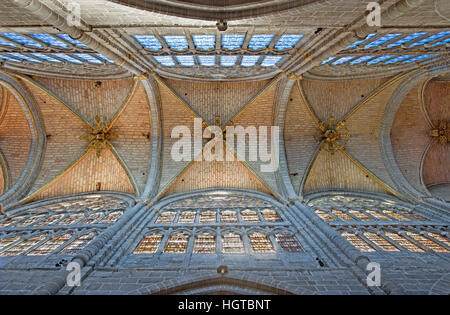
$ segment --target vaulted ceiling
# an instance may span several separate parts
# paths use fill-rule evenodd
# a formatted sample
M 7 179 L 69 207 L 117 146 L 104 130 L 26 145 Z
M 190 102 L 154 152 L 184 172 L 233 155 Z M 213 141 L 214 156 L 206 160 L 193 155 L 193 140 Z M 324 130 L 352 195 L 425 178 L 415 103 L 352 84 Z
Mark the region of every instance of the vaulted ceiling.
M 213 188 L 234 188 L 260 191 L 281 200 L 305 197 L 313 193 L 340 190 L 392 195 L 402 199 L 429 197 L 448 199 L 450 186 L 449 118 L 449 50 L 450 26 L 430 0 L 423 1 L 420 8 L 404 9 L 401 1 L 388 0 L 383 3 L 384 27 L 367 31 L 363 26 L 365 6 L 359 1 L 299 1 L 281 16 L 268 10 L 264 16 L 229 19 L 229 31 L 218 32 L 215 25 L 217 11 L 206 1 L 166 1 L 167 5 L 180 11 L 163 14 L 155 7 L 148 7 L 152 1 L 125 1 L 134 8 L 121 5 L 122 1 L 75 1 L 81 5 L 82 19 L 80 28 L 59 25 L 57 30 L 50 20 L 44 23 L 38 12 L 19 13 L 20 4 L 2 3 L 0 9 L 10 20 L 0 22 L 0 46 L 1 72 L 5 77 L 0 90 L 0 192 L 5 193 L 17 183 L 26 187 L 17 200 L 22 203 L 91 191 L 117 191 L 132 194 L 138 198 L 159 199 L 169 195 Z M 175 126 L 186 126 L 193 132 L 195 118 L 205 121 L 205 126 L 280 127 L 280 164 L 276 172 L 261 172 L 261 161 L 174 161 L 171 150 L 178 139 L 171 136 Z M 181 10 L 199 2 L 205 2 L 203 9 L 210 13 L 202 20 L 187 19 Z M 237 158 L 237 147 L 225 140 L 216 144 L 216 149 Z M 51 1 L 40 1 L 48 11 L 64 17 L 64 8 Z M 233 5 L 259 10 L 256 1 L 236 1 Z M 423 27 L 414 27 L 411 20 L 422 19 Z M 23 171 L 36 164 L 37 169 L 29 174 Z M 267 1 L 267 5 L 286 3 L 290 1 Z M 401 13 L 395 21 L 391 15 Z

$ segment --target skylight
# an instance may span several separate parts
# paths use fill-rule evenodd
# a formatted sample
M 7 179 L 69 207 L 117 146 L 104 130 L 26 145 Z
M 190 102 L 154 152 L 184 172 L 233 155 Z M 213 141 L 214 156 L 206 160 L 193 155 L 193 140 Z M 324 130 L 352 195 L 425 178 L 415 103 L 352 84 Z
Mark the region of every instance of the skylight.
M 158 51 L 162 49 L 163 48 L 162 45 L 158 39 L 153 35 L 135 35 L 134 37 L 144 48 L 149 49 L 154 51 Z
M 386 61 L 385 64 L 391 64 L 399 62 L 409 58 L 414 57 L 414 55 L 403 55 L 399 56 L 390 60 Z
M 323 61 L 322 64 L 326 64 L 335 59 L 337 58 L 333 56 L 331 57 L 330 57 Z
M 254 50 L 258 50 L 262 49 L 267 48 L 273 39 L 274 38 L 274 34 L 260 34 L 258 35 L 253 35 L 248 45 L 249 49 Z
M 181 51 L 187 50 L 189 46 L 188 43 L 186 36 L 182 35 L 171 35 L 169 36 L 163 36 L 164 39 L 169 47 L 174 50 Z
M 299 41 L 303 38 L 303 35 L 299 34 L 283 34 L 275 45 L 275 49 L 279 50 L 279 51 L 292 48 L 296 46 Z
M 237 49 L 242 47 L 243 44 L 245 39 L 245 35 L 241 34 L 224 34 L 226 35 L 222 35 L 222 46 L 224 49 L 231 50 Z
M 17 47 L 16 45 L 12 43 L 1 38 L 0 39 L 0 45 L 15 47 Z
M 95 53 L 95 56 L 107 62 L 108 63 L 109 63 L 113 64 L 114 62 L 105 56 L 101 54 L 97 53 L 96 55 Z
M 192 37 L 194 44 L 197 49 L 204 50 L 210 50 L 215 48 L 216 42 L 216 36 L 214 35 L 193 35 Z

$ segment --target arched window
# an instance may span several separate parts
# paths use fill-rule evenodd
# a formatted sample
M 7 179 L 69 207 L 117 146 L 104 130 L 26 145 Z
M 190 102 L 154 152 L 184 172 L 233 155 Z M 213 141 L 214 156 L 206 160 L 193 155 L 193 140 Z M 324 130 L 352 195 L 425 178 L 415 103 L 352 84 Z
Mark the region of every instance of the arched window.
M 52 237 L 44 243 L 40 245 L 27 254 L 32 255 L 43 256 L 47 255 L 53 252 L 58 248 L 71 239 L 72 235 L 72 234 L 69 233 L 61 235 Z

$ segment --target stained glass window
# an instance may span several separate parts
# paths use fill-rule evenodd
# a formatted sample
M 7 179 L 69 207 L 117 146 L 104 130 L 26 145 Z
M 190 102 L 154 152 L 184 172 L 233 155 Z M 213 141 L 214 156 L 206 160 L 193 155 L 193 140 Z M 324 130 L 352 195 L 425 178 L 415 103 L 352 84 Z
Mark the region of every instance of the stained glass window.
M 216 221 L 216 212 L 214 211 L 203 211 L 200 216 L 199 221 L 199 223 L 215 223 Z
M 178 218 L 178 223 L 194 223 L 195 218 L 196 214 L 194 211 L 183 211 L 180 215 L 179 220 Z
M 257 214 L 257 212 L 252 210 L 247 209 L 241 212 L 242 221 L 245 222 L 260 222 L 260 220 Z
M 381 56 L 373 59 L 368 62 L 367 61 L 367 65 L 377 64 L 381 62 L 383 62 L 395 56 L 393 55 L 383 55 L 385 56 Z
M 416 62 L 429 58 L 435 56 L 435 54 L 424 54 L 419 56 L 418 56 L 414 58 L 409 59 L 403 62 L 403 63 L 407 63 Z
M 61 63 L 62 61 L 56 59 L 49 56 L 45 54 L 39 53 L 32 53 L 31 55 L 39 58 L 44 60 L 56 63 Z
M 409 240 L 395 233 L 389 232 L 385 232 L 386 236 L 387 236 L 398 244 L 405 248 L 406 249 L 412 252 L 424 252 L 424 250 L 419 247 L 415 244 Z
M 283 57 L 279 56 L 265 56 L 261 64 L 262 67 L 271 67 L 277 65 L 278 63 Z
M 157 224 L 161 224 L 172 223 L 175 217 L 176 213 L 171 211 L 165 211 L 167 212 L 162 212 L 156 221 Z
M 52 215 L 39 222 L 34 225 L 37 226 L 42 226 L 49 225 L 53 224 L 59 220 L 64 216 L 62 215 Z
M 89 48 L 88 46 L 77 40 L 72 39 L 68 34 L 57 34 L 57 36 L 61 38 L 75 46 L 81 48 Z
M 353 233 L 348 232 L 344 232 L 340 234 L 345 238 L 354 246 L 359 250 L 363 252 L 375 252 L 376 250 L 369 244 L 361 238 L 355 234 Z
M 430 236 L 443 243 L 450 247 L 450 241 L 446 238 L 443 236 L 436 233 L 428 232 L 427 232 Z
M 168 35 L 163 37 L 169 47 L 174 50 L 181 51 L 187 50 L 189 47 L 188 42 L 186 36 L 182 35 Z
M 365 39 L 357 41 L 345 48 L 348 49 L 355 48 L 359 46 L 361 44 L 369 40 L 370 39 L 371 39 L 378 35 L 376 34 L 369 34 Z
M 161 242 L 163 236 L 159 233 L 155 233 L 155 234 L 148 235 L 144 236 L 144 237 L 136 248 L 133 253 L 136 254 L 151 254 L 155 253 L 158 249 Z
M 189 238 L 189 236 L 183 233 L 179 233 L 171 235 L 168 241 L 164 250 L 164 253 L 184 253 L 186 252 Z
M 397 220 L 404 221 L 409 221 L 409 219 L 393 211 L 389 210 L 384 210 L 383 213 L 384 214 L 388 215 L 392 217 Z
M 153 56 L 154 59 L 159 63 L 164 66 L 175 66 L 175 63 L 172 57 L 170 56 Z
M 195 64 L 194 57 L 190 55 L 184 55 L 182 56 L 177 56 L 175 57 L 180 65 L 183 66 L 194 66 Z
M 226 67 L 230 67 L 235 65 L 238 57 L 236 56 L 220 56 L 220 65 Z
M 254 35 L 252 36 L 248 45 L 249 49 L 253 50 L 257 50 L 267 48 L 273 39 L 274 38 L 274 34 L 257 34 L 259 35 Z
M 427 43 L 432 42 L 439 39 L 440 38 L 450 35 L 450 31 L 445 31 L 438 33 L 423 39 L 414 43 L 409 46 L 410 48 L 413 47 L 423 45 Z
M 36 42 L 21 35 L 14 33 L 0 33 L 0 35 L 4 36 L 18 43 L 22 44 L 26 46 L 37 48 L 43 48 L 43 46 L 39 43 Z
M 366 232 L 362 233 L 371 241 L 377 245 L 385 251 L 394 252 L 400 251 L 399 250 L 399 249 L 382 237 L 374 233 Z
M 63 234 L 65 235 L 56 236 L 51 238 L 28 253 L 28 255 L 37 256 L 42 256 L 50 254 L 54 251 L 59 247 L 63 245 L 66 241 L 70 240 L 70 239 L 72 235 L 70 234 Z
M 284 251 L 291 252 L 302 252 L 303 250 L 300 244 L 295 237 L 295 236 L 289 233 L 282 232 L 275 235 L 276 239 L 276 240 L 280 246 Z
M 376 40 L 366 45 L 364 48 L 367 49 L 371 48 L 378 47 L 391 40 L 401 35 L 401 34 L 396 33 L 398 34 L 387 34 Z
M 210 50 L 215 48 L 216 42 L 216 36 L 214 35 L 193 35 L 192 37 L 194 44 L 197 49 L 204 50 Z
M 226 210 L 221 212 L 221 221 L 224 222 L 233 223 L 238 221 L 237 216 L 237 215 L 236 211 L 235 211 Z
M 354 58 L 356 57 L 354 56 L 344 56 L 346 57 L 342 57 L 337 60 L 333 62 L 332 61 L 332 65 L 339 65 L 345 63 Z
M 37 58 L 33 58 L 23 54 L 17 53 L 7 53 L 8 56 L 14 57 L 18 59 L 35 63 L 42 63 L 42 61 L 41 60 Z
M 268 238 L 267 236 L 261 233 L 254 233 L 250 235 L 249 236 L 250 244 L 254 253 L 262 253 L 273 252 L 275 251 L 272 243 Z
M 367 210 L 366 212 L 374 217 L 379 220 L 390 221 L 391 219 L 385 216 L 377 211 L 371 210 Z
M 61 41 L 48 34 L 46 34 L 34 33 L 29 35 L 51 46 L 66 49 L 68 48 L 68 45 Z
M 197 236 L 194 243 L 194 253 L 204 253 L 202 254 L 215 253 L 216 251 L 216 245 L 215 236 L 208 233 L 204 233 Z
M 391 44 L 387 46 L 387 48 L 391 48 L 393 47 L 400 46 L 415 39 L 424 35 L 428 33 L 426 32 L 420 32 L 412 34 L 411 34 Z
M 223 253 L 244 253 L 244 247 L 242 239 L 240 235 L 235 233 L 225 233 L 223 236 L 222 245 L 222 249 Z
M 39 236 L 26 238 L 10 247 L 6 250 L 0 253 L 0 256 L 15 256 L 19 255 L 28 250 L 37 244 L 45 238 L 45 235 L 41 235 Z
M 116 222 L 122 215 L 123 213 L 123 211 L 115 211 L 111 213 L 110 213 L 104 218 L 102 219 L 100 223 L 108 223 L 108 224 Z
M 356 59 L 353 59 L 350 63 L 351 65 L 363 63 L 375 57 L 374 55 L 369 55 L 367 56 L 362 56 Z
M 243 55 L 241 62 L 241 66 L 249 67 L 251 66 L 255 66 L 258 61 L 260 58 L 260 56 L 255 56 L 245 55 L 244 57 Z
M 339 210 L 332 210 L 332 213 L 338 217 L 340 219 L 344 221 L 350 221 L 355 220 L 355 219 L 347 214 L 343 211 Z
M 99 212 L 101 213 L 94 213 L 90 215 L 86 218 L 79 222 L 77 223 L 80 224 L 92 224 L 97 223 L 97 221 L 101 219 L 103 217 L 103 213 Z
M 265 209 L 261 211 L 261 213 L 265 221 L 270 222 L 280 222 L 281 220 L 281 219 L 276 211 L 271 209 Z
M 32 216 L 16 224 L 18 225 L 15 226 L 20 227 L 32 225 L 36 222 L 44 217 L 44 215 L 34 215 L 36 216 Z
M 76 56 L 87 61 L 91 63 L 98 64 L 102 64 L 103 62 L 94 57 L 89 54 L 83 53 L 75 53 L 74 56 Z
M 322 64 L 326 64 L 335 59 L 337 58 L 333 56 L 331 57 L 330 57 L 326 59 L 322 62 Z
M 73 214 L 69 215 L 58 223 L 58 225 L 68 225 L 76 223 L 76 222 L 84 217 L 84 215 L 82 214 Z
M 72 254 L 76 253 L 81 250 L 89 244 L 93 239 L 96 235 L 96 233 L 92 232 L 91 233 L 85 234 L 80 236 L 63 249 L 61 253 L 66 254 Z
M 149 49 L 154 51 L 158 51 L 162 49 L 163 48 L 161 44 L 157 38 L 153 35 L 135 35 L 134 37 L 144 48 Z
M 201 66 L 215 66 L 216 64 L 216 56 L 212 55 L 201 55 L 197 56 L 198 61 Z
M 15 223 L 16 223 L 24 218 L 25 217 L 20 216 L 16 216 L 18 217 L 15 217 L 4 219 L 0 222 L 0 227 L 11 227 L 15 225 Z
M 2 250 L 4 249 L 11 244 L 17 241 L 22 237 L 20 236 L 14 236 L 16 237 L 12 237 L 0 239 L 0 250 Z
M 297 34 L 283 34 L 275 45 L 275 49 L 279 50 L 279 51 L 292 48 L 296 46 L 299 41 L 303 38 L 303 35 Z
M 360 220 L 366 221 L 369 220 L 373 220 L 373 219 L 369 217 L 364 213 L 362 211 L 350 210 L 349 213 L 354 216 L 358 218 Z
M 412 238 L 436 252 L 448 252 L 447 249 L 440 245 L 434 242 L 430 239 L 424 236 L 417 233 L 410 232 L 406 232 L 407 235 Z
M 61 53 L 56 53 L 52 55 L 62 59 L 63 59 L 68 62 L 76 64 L 83 64 L 83 62 L 75 58 L 69 56 L 69 55 Z
M 408 55 L 402 55 L 395 58 L 389 60 L 384 63 L 386 64 L 391 64 L 399 62 L 405 60 L 414 56 L 415 55 L 410 55 L 406 54 Z
M 315 212 L 322 220 L 327 221 L 334 221 L 336 220 L 332 215 L 325 211 L 321 210 L 316 210 Z
M 222 48 L 229 50 L 233 50 L 236 49 L 241 48 L 243 44 L 245 39 L 245 35 L 241 34 L 225 34 L 223 35 L 222 36 Z

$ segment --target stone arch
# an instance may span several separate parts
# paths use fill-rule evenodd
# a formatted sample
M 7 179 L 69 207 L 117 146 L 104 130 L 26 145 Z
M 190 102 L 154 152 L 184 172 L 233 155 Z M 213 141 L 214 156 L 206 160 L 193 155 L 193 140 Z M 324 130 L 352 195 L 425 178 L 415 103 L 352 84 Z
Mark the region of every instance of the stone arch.
M 3 72 L 0 72 L 0 84 L 5 88 L 16 98 L 24 113 L 27 120 L 31 136 L 31 142 L 27 160 L 22 173 L 16 181 L 0 198 L 0 203 L 4 204 L 6 209 L 10 208 L 17 204 L 20 199 L 26 194 L 37 176 L 40 168 L 41 160 L 45 150 L 46 140 L 45 128 L 36 102 L 33 97 L 25 87 L 15 78 Z
M 143 289 L 140 289 L 139 292 L 130 292 L 133 294 L 164 295 L 200 294 L 222 292 L 226 292 L 229 294 L 260 294 L 283 295 L 291 295 L 296 294 L 286 289 L 281 283 L 277 283 L 271 284 L 266 280 L 260 277 L 250 275 L 244 279 L 240 279 L 236 277 L 225 276 L 221 277 L 216 276 L 208 277 L 193 277 L 188 279 L 171 281 L 173 285 L 150 285 Z

